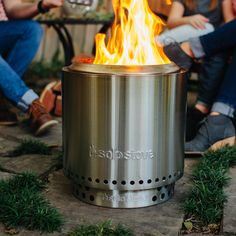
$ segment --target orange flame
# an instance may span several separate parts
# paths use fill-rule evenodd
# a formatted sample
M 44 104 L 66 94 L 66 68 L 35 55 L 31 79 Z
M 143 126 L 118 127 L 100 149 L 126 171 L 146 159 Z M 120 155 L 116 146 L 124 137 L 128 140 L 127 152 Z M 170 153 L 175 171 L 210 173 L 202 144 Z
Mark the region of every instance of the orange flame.
M 149 7 L 147 0 L 112 0 L 113 8 L 115 13 L 115 17 L 111 32 L 111 34 L 106 47 L 105 40 L 105 34 L 96 34 L 96 56 L 93 64 L 127 65 L 153 65 L 170 63 L 169 59 L 165 55 L 161 47 L 158 47 L 155 41 L 155 36 L 160 34 L 163 24 L 162 20 L 153 13 Z

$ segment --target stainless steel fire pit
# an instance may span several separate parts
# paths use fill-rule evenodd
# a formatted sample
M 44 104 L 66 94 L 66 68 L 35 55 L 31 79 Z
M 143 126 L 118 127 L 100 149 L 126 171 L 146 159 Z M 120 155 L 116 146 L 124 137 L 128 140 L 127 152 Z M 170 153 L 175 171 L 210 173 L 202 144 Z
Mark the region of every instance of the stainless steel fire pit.
M 75 194 L 80 200 L 96 205 L 117 208 L 132 208 L 149 206 L 166 201 L 173 195 L 175 182 L 183 175 L 183 168 L 184 152 L 183 148 L 184 140 L 184 134 L 186 91 L 184 72 L 172 64 L 149 66 L 120 66 L 85 64 L 74 64 L 63 69 L 63 110 L 64 154 L 64 173 L 72 180 Z

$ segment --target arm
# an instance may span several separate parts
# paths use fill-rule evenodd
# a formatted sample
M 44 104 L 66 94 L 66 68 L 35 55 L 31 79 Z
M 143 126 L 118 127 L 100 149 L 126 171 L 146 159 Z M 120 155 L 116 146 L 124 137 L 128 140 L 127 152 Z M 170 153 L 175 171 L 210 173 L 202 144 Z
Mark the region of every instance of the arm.
M 167 26 L 169 29 L 174 28 L 181 25 L 186 24 L 186 21 L 184 16 L 183 18 L 184 10 L 184 6 L 179 2 L 173 2 L 172 6 L 171 7 L 167 22 Z
M 233 11 L 232 5 L 232 1 L 230 0 L 224 0 L 222 3 L 222 8 L 224 20 L 225 23 L 230 21 L 234 19 L 235 17 Z
M 39 14 L 37 6 L 38 4 L 38 2 L 34 3 L 24 3 L 20 0 L 10 0 L 12 1 L 7 0 L 3 0 L 3 1 L 6 11 L 7 16 L 12 19 L 18 19 L 31 18 Z M 63 2 L 63 0 L 43 0 L 42 6 L 45 10 L 48 9 L 49 9 L 62 6 Z
M 174 28 L 181 25 L 189 24 L 198 29 L 204 29 L 205 27 L 205 23 L 209 22 L 209 20 L 205 17 L 199 14 L 194 15 L 190 16 L 183 16 L 184 12 L 184 7 L 180 2 L 176 2 L 174 1 L 171 8 L 167 22 L 167 26 L 169 29 Z

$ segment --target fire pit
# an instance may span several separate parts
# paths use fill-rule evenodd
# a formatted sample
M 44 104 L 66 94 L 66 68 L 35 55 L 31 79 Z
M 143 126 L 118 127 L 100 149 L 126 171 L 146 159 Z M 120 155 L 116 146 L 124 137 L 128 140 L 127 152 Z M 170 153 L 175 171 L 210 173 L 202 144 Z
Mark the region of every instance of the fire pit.
M 162 22 L 149 8 L 147 0 L 112 0 L 115 16 L 109 40 L 105 40 L 106 36 L 102 34 L 96 35 L 96 55 L 94 59 L 88 58 L 79 60 L 63 70 L 63 120 L 64 142 L 64 172 L 72 180 L 75 195 L 81 200 L 95 205 L 118 208 L 132 208 L 149 206 L 166 201 L 173 195 L 175 182 L 183 175 L 185 105 L 186 101 L 186 95 L 184 73 L 166 57 L 162 49 L 155 41 L 155 35 L 160 33 Z
M 183 175 L 184 147 L 185 100 L 186 96 L 184 72 L 172 63 L 168 64 L 149 66 L 137 66 L 101 65 L 81 63 L 75 63 L 63 70 L 63 113 L 64 153 L 64 173 L 72 180 L 75 195 L 81 200 L 95 205 L 118 208 L 132 208 L 149 206 L 166 201 L 173 195 L 175 182 Z

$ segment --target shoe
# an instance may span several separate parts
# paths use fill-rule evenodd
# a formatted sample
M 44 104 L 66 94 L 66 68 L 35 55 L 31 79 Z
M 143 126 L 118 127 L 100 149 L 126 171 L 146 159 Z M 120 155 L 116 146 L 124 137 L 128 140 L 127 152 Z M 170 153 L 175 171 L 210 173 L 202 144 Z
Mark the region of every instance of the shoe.
M 170 44 L 163 47 L 164 52 L 168 58 L 178 66 L 183 69 L 188 70 L 190 69 L 193 63 L 193 59 L 189 56 L 183 51 L 178 43 L 174 42 L 175 43 L 170 43 Z
M 53 114 L 57 116 L 62 116 L 62 107 L 61 86 L 61 81 L 56 81 L 49 83 L 45 88 L 41 94 L 39 100 L 44 106 L 46 108 L 47 112 Z
M 54 113 L 55 116 L 62 116 L 62 96 L 58 95 L 56 98 L 55 108 Z
M 204 119 L 207 115 L 206 113 L 203 113 L 199 110 L 194 107 L 192 107 L 187 109 L 187 113 L 186 128 L 186 141 L 188 141 L 192 140 L 195 136 L 202 123 Z
M 4 97 L 0 96 L 0 125 L 10 125 L 8 126 L 12 125 L 16 125 L 18 123 L 18 119 L 16 113 L 15 113 L 10 110 L 6 100 Z
M 43 103 L 43 105 L 46 109 L 49 114 L 54 108 L 56 99 L 56 95 L 54 94 L 52 88 L 53 90 L 53 88 L 56 84 L 55 80 L 54 82 L 49 83 L 44 89 L 41 94 L 39 100 L 42 105 Z
M 53 87 L 52 89 L 54 93 L 54 94 L 59 95 L 63 94 L 62 93 L 61 81 L 60 81 L 56 82 L 56 83 Z
M 43 134 L 49 130 L 50 128 L 58 123 L 57 121 L 52 119 L 52 118 L 49 114 L 46 109 L 39 100 L 40 99 L 36 99 L 31 105 L 29 109 L 29 113 L 31 125 L 32 130 L 34 131 L 36 136 L 42 135 Z
M 219 115 L 213 116 L 209 115 L 201 126 L 196 136 L 192 141 L 185 143 L 185 153 L 188 154 L 188 153 L 195 154 L 200 154 L 210 148 L 215 150 L 220 148 L 226 145 L 230 145 L 231 146 L 235 144 L 235 129 L 233 124 L 230 118 L 221 114 Z

